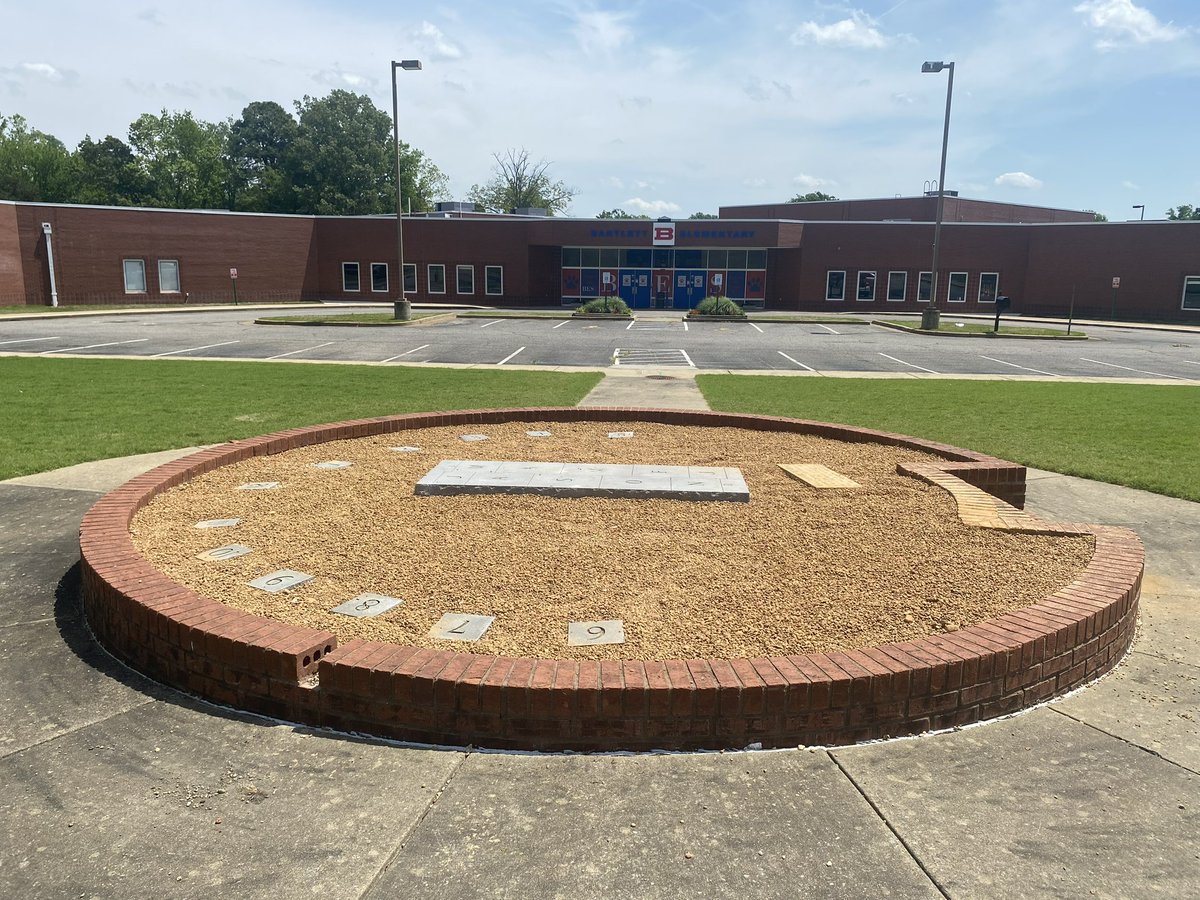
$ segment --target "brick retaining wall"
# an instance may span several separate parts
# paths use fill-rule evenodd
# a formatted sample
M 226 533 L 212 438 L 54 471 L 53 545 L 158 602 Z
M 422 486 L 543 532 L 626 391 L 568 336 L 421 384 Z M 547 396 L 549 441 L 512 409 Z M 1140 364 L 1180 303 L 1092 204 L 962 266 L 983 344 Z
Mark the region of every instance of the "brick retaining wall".
M 82 520 L 81 539 L 84 611 L 95 635 L 111 652 L 155 679 L 215 702 L 292 721 L 413 741 L 530 749 L 680 749 L 846 743 L 962 725 L 1019 710 L 1071 690 L 1112 668 L 1133 639 L 1143 563 L 1142 545 L 1133 531 L 1108 527 L 1070 526 L 1095 535 L 1096 549 L 1088 568 L 1070 585 L 1032 606 L 947 634 L 841 653 L 754 658 L 641 661 L 581 661 L 497 657 L 357 640 L 339 643 L 332 633 L 294 626 L 226 607 L 168 579 L 137 552 L 128 533 L 133 514 L 159 493 L 225 464 L 313 444 L 428 427 L 485 425 L 511 421 L 636 421 L 788 431 L 926 450 L 947 460 L 938 467 L 1019 508 L 1025 500 L 1025 467 L 973 452 L 895 434 L 792 419 L 688 411 L 570 408 L 413 414 L 294 429 L 223 445 L 158 467 L 102 498 Z

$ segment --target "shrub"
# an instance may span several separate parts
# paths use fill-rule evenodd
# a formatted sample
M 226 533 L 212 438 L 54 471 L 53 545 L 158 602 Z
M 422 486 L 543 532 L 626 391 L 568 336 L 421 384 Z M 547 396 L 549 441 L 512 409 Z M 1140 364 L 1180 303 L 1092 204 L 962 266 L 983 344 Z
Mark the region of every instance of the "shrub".
M 745 317 L 746 313 L 742 307 L 732 300 L 726 297 L 708 296 L 701 301 L 691 315 L 712 316 Z
M 595 298 L 581 305 L 575 310 L 575 314 L 590 314 L 605 313 L 629 316 L 631 312 L 627 304 L 620 297 L 609 297 L 607 298 Z

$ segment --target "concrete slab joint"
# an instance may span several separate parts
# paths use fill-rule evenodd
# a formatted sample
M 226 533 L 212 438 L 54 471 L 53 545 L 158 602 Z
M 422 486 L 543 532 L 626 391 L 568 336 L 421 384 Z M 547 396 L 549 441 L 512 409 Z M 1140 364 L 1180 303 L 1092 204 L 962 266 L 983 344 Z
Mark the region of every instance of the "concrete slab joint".
M 1124 528 L 1047 523 L 1020 511 L 1025 495 L 1025 468 L 974 452 L 895 434 L 793 419 L 693 411 L 571 407 L 412 414 L 300 428 L 238 441 L 167 463 L 102 498 L 85 516 L 80 531 L 83 607 L 94 634 L 111 652 L 152 677 L 213 701 L 292 721 L 411 741 L 504 748 L 597 750 L 680 749 L 843 744 L 965 725 L 1029 707 L 1093 680 L 1116 665 L 1133 639 L 1143 567 L 1143 547 L 1135 534 Z M 945 462 L 911 466 L 910 474 L 946 488 L 981 524 L 1094 535 L 1094 557 L 1074 582 L 1033 605 L 947 634 L 842 652 L 740 659 L 602 660 L 519 659 L 355 640 L 340 643 L 332 633 L 293 626 L 227 607 L 168 579 L 135 551 L 128 530 L 133 514 L 158 493 L 234 461 L 343 438 L 409 432 L 424 428 L 524 422 L 643 422 L 808 433 L 842 440 L 888 444 L 933 453 Z

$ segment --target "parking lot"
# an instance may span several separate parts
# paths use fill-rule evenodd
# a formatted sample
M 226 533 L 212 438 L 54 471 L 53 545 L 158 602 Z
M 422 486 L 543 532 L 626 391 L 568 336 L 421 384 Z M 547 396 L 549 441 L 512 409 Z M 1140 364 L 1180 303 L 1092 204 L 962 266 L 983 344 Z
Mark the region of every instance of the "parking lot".
M 676 314 L 640 318 L 634 322 L 554 319 L 469 318 L 405 327 L 256 326 L 255 316 L 286 315 L 288 311 L 221 310 L 217 311 L 50 318 L 30 317 L 0 321 L 0 354 L 311 361 L 389 364 L 431 363 L 603 368 L 613 366 L 711 370 L 864 373 L 895 375 L 962 375 L 1189 380 L 1200 378 L 1200 333 L 1087 325 L 1088 341 L 958 339 L 915 335 L 855 322 L 722 324 L 683 322 Z

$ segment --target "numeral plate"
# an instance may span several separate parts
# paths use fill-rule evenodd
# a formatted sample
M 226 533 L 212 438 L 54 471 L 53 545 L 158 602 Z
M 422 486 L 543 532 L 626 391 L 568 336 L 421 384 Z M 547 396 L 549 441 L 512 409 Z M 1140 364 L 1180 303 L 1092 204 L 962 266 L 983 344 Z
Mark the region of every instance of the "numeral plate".
M 246 546 L 237 544 L 233 544 L 220 547 L 197 554 L 195 558 L 204 561 L 223 561 L 232 559 L 252 553 L 252 549 Z
M 256 491 L 276 489 L 280 487 L 280 482 L 274 481 L 262 482 L 246 483 L 239 486 L 236 490 L 245 491 Z
M 313 467 L 325 470 L 338 470 L 348 468 L 352 466 L 351 462 L 346 461 L 332 460 L 313 464 Z
M 227 518 L 225 519 L 214 519 L 197 522 L 194 527 L 201 529 L 207 529 L 231 527 L 240 524 L 241 518 Z
M 461 435 L 460 440 L 467 442 L 476 442 L 488 440 L 488 436 L 483 434 L 469 434 L 465 435 Z
M 621 432 L 611 432 L 607 433 L 607 436 L 612 439 L 628 439 L 634 437 L 634 432 L 630 431 L 623 431 Z
M 494 622 L 494 617 L 456 613 L 446 613 L 432 628 L 429 633 L 430 637 L 438 639 L 462 641 L 478 641 Z
M 285 591 L 312 580 L 314 576 L 297 571 L 284 569 L 276 571 L 260 577 L 248 583 L 252 587 L 269 592 L 274 593 Z
M 361 618 L 377 616 L 403 604 L 403 600 L 389 596 L 371 593 L 362 593 L 350 600 L 330 610 L 333 613 Z
M 551 437 L 552 433 L 549 431 L 527 431 L 526 434 L 530 437 L 540 438 Z
M 586 622 L 571 622 L 568 626 L 568 644 L 572 646 L 583 646 L 607 644 L 623 644 L 625 640 L 623 620 L 601 620 Z
M 400 446 L 388 448 L 392 451 L 397 452 L 407 453 L 414 452 L 419 452 L 420 448 L 416 446 Z

